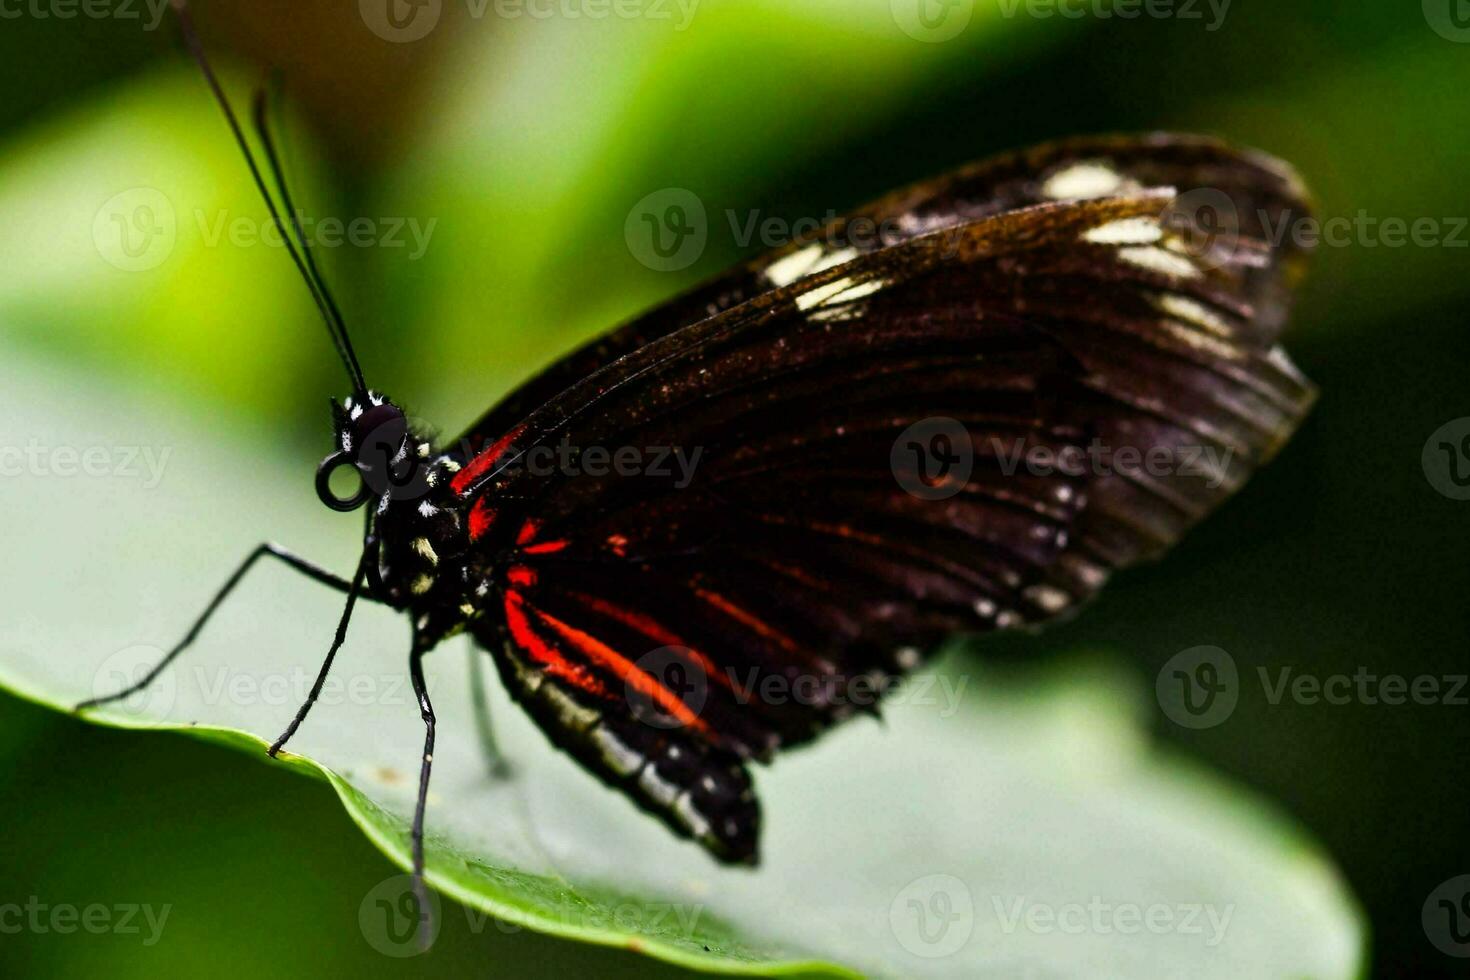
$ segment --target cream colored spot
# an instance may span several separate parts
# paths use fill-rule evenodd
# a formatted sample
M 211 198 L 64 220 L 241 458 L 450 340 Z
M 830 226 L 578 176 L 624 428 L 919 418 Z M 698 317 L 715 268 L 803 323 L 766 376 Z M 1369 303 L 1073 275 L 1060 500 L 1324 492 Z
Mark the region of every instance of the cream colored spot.
M 1156 305 L 1161 311 L 1186 323 L 1200 327 L 1223 338 L 1231 338 L 1232 331 L 1228 323 L 1219 315 L 1194 299 L 1171 293 L 1165 293 L 1156 297 Z
M 680 793 L 676 785 L 662 778 L 651 765 L 643 769 L 638 778 L 638 784 L 654 801 L 665 807 L 670 806 Z
M 689 793 L 685 792 L 676 799 L 673 806 L 673 812 L 698 840 L 708 838 L 710 831 L 710 826 L 707 820 L 698 811 Z
M 1201 274 L 1193 262 L 1156 246 L 1131 246 L 1118 249 L 1118 255 L 1124 261 L 1142 268 L 1180 278 L 1196 278 Z
M 612 771 L 623 776 L 629 775 L 637 771 L 644 763 L 644 757 L 632 749 L 602 726 L 598 726 L 590 732 L 591 739 L 597 746 L 603 759 Z
M 1026 597 L 1046 612 L 1056 613 L 1066 608 L 1070 603 L 1071 597 L 1061 590 L 1049 585 L 1036 585 L 1027 589 L 1025 593 Z
M 434 578 L 427 574 L 416 577 L 412 582 L 410 588 L 411 592 L 415 595 L 423 595 L 431 589 L 434 583 Z
M 856 300 L 880 290 L 885 284 L 883 280 L 871 280 L 859 283 L 847 276 L 830 283 L 816 287 L 797 297 L 797 307 L 802 310 L 809 310 L 820 305 L 844 303 Z
M 852 248 L 837 249 L 830 252 L 824 252 L 824 246 L 817 243 L 805 247 L 772 263 L 765 272 L 765 277 L 776 287 L 784 287 L 802 278 L 849 261 L 858 255 L 857 250 Z
M 794 252 L 772 263 L 765 271 L 765 278 L 779 289 L 802 277 L 822 253 L 823 247 L 819 244 L 813 244 Z
M 430 562 L 430 564 L 437 565 L 439 558 L 427 538 L 420 537 L 413 540 L 413 547 L 415 552 Z
M 1042 195 L 1055 200 L 1070 200 L 1099 198 L 1116 192 L 1123 186 L 1123 179 L 1117 172 L 1102 164 L 1085 162 L 1073 165 L 1057 172 L 1045 181 L 1042 188 Z
M 1088 230 L 1083 236 L 1086 241 L 1095 244 L 1140 245 L 1148 245 L 1156 243 L 1162 239 L 1164 232 L 1158 221 L 1147 218 L 1134 217 L 1117 220 Z

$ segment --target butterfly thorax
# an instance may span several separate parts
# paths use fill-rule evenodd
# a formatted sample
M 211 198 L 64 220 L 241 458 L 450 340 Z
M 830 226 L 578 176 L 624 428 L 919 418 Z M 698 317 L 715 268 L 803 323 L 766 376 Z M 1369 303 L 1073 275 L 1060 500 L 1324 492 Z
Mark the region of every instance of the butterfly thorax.
M 431 643 L 459 631 L 477 615 L 490 587 L 490 570 L 472 552 L 467 505 L 451 483 L 461 464 L 454 454 L 441 451 L 430 436 L 414 427 L 391 401 L 371 391 L 366 396 L 334 403 L 338 440 L 342 453 L 351 457 L 362 477 L 364 493 L 370 494 L 372 563 L 371 586 L 378 598 L 411 614 L 421 642 Z

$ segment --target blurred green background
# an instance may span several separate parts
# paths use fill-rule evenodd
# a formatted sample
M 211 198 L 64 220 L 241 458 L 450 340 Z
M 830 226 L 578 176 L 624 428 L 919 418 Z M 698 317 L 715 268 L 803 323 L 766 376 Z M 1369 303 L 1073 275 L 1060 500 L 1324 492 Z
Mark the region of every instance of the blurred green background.
M 1316 192 L 1323 218 L 1432 219 L 1447 239 L 1470 210 L 1465 92 L 1470 81 L 1470 27 L 1457 29 L 1454 2 L 1356 5 L 1300 0 L 1200 5 L 1170 17 L 1044 16 L 1050 5 L 958 0 L 928 29 L 907 2 L 765 1 L 659 5 L 668 18 L 530 17 L 522 7 L 454 1 L 400 9 L 408 34 L 381 18 L 383 3 L 199 2 L 200 26 L 242 93 L 266 64 L 285 76 L 300 203 L 312 214 L 435 220 L 427 250 L 341 246 L 323 255 L 372 380 L 451 435 L 510 385 L 570 344 L 759 248 L 733 233 L 724 215 L 814 219 L 992 151 L 1082 132 L 1168 128 L 1216 133 L 1292 160 Z M 1146 682 L 1179 649 L 1210 643 L 1230 650 L 1247 681 L 1227 724 L 1189 732 L 1160 717 L 1157 734 L 1285 804 L 1339 861 L 1372 920 L 1378 974 L 1453 974 L 1456 963 L 1431 946 L 1419 921 L 1424 900 L 1441 881 L 1470 870 L 1469 706 L 1270 704 L 1255 672 L 1463 675 L 1470 652 L 1470 504 L 1440 495 L 1425 477 L 1420 453 L 1434 429 L 1469 413 L 1468 232 L 1458 244 L 1392 246 L 1372 235 L 1321 248 L 1298 309 L 1291 352 L 1324 393 L 1316 412 L 1282 457 L 1161 565 L 1123 576 L 1085 616 L 1040 637 L 1008 637 L 980 644 L 979 655 L 1023 660 L 1102 643 L 1129 652 Z M 99 17 L 46 1 L 0 18 L 0 330 L 6 348 L 70 363 L 218 427 L 222 441 L 247 431 L 299 462 L 304 486 L 325 445 L 324 397 L 344 387 L 304 292 L 279 248 L 210 246 L 194 214 L 259 215 L 231 146 L 166 17 L 151 31 L 156 3 L 99 5 Z M 310 973 L 676 975 L 662 964 L 488 925 L 477 936 L 456 916 L 429 957 L 389 962 L 361 941 L 354 900 L 383 878 L 385 860 L 350 827 L 327 788 L 190 739 L 102 731 L 0 696 L 0 769 L 8 842 L 0 859 L 0 894 L 43 894 L 58 902 L 167 894 L 181 913 L 155 948 L 121 936 L 0 936 L 0 974 L 9 976 Z M 177 240 L 165 261 L 141 275 L 99 260 L 91 220 L 114 195 L 161 184 L 165 172 L 178 214 Z M 693 190 L 710 213 L 708 246 L 687 269 L 651 270 L 624 236 L 629 212 L 644 196 L 671 186 Z M 77 558 L 10 555 L 8 576 Z M 418 40 L 414 17 L 437 11 L 437 24 Z

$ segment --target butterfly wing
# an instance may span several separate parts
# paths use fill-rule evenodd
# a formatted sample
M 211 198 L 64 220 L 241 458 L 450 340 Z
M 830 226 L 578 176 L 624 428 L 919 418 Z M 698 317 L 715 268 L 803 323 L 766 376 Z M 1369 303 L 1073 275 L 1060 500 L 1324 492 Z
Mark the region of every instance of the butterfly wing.
M 1264 155 L 1241 151 L 1213 138 L 1186 134 L 1159 133 L 1142 136 L 1093 136 L 1070 139 L 992 157 L 931 180 L 895 191 L 786 244 L 726 271 L 562 357 L 503 399 L 465 434 L 482 447 L 491 444 L 545 402 L 613 360 L 671 332 L 724 311 L 842 259 L 892 246 L 918 236 L 1025 207 L 1071 199 L 1085 199 L 1166 187 L 1180 189 L 1185 204 L 1212 210 L 1223 238 L 1237 228 L 1250 240 L 1265 241 L 1285 216 L 1303 213 L 1305 190 L 1289 167 Z M 1256 317 L 1279 328 L 1285 312 L 1285 292 L 1253 296 Z M 1283 242 L 1275 260 L 1288 271 L 1298 259 L 1291 242 Z M 1272 276 L 1276 288 L 1294 276 Z
M 947 634 L 1041 623 L 1077 608 L 1116 569 L 1161 552 L 1272 455 L 1308 410 L 1313 392 L 1276 345 L 1292 254 L 1272 247 L 1252 221 L 1301 206 L 1279 168 L 1210 148 L 1218 173 L 1259 172 L 1257 196 L 1243 177 L 1225 195 L 1237 208 L 1227 236 L 1179 219 L 1177 190 L 1152 188 L 946 220 L 915 217 L 915 234 L 877 249 L 825 252 L 780 286 L 770 269 L 795 270 L 800 249 L 763 265 L 770 287 L 702 320 L 642 341 L 527 412 L 458 472 L 453 487 L 469 501 L 476 544 L 497 567 L 500 614 L 477 622 L 476 635 L 494 650 L 508 685 L 557 742 L 600 776 L 725 860 L 755 860 L 760 817 L 744 762 L 807 741 L 834 722 L 875 707 L 880 694 Z M 953 178 L 904 212 L 922 216 L 970 208 Z M 924 454 L 940 445 L 923 427 L 939 426 L 957 466 L 935 485 Z M 630 448 L 641 454 L 638 472 L 593 462 Z M 656 470 L 649 460 L 658 448 L 680 449 L 685 465 Z M 1168 457 L 1170 466 L 1125 465 L 1122 449 Z M 1181 465 L 1192 452 L 1212 453 L 1213 469 Z

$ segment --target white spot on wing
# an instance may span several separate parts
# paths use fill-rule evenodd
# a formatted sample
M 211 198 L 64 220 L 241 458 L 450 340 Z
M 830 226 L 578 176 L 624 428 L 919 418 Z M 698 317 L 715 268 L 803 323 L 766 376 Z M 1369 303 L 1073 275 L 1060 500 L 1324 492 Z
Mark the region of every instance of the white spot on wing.
M 1219 315 L 1194 299 L 1174 293 L 1164 293 L 1156 297 L 1156 307 L 1170 316 L 1224 338 L 1230 338 L 1233 333 L 1228 323 Z
M 1149 218 L 1134 217 L 1121 219 L 1090 229 L 1083 236 L 1086 241 L 1095 244 L 1148 245 L 1156 243 L 1162 239 L 1164 232 L 1159 222 Z
M 1136 266 L 1180 278 L 1197 278 L 1200 274 L 1198 268 L 1190 260 L 1156 246 L 1126 246 L 1118 250 L 1119 258 Z
M 1056 200 L 1094 199 L 1116 193 L 1124 185 L 1123 177 L 1102 163 L 1082 162 L 1058 171 L 1044 182 L 1041 191 L 1044 196 Z
M 794 252 L 772 263 L 765 271 L 765 278 L 777 288 L 787 285 L 802 277 L 821 254 L 823 249 L 820 244 L 813 244 Z

